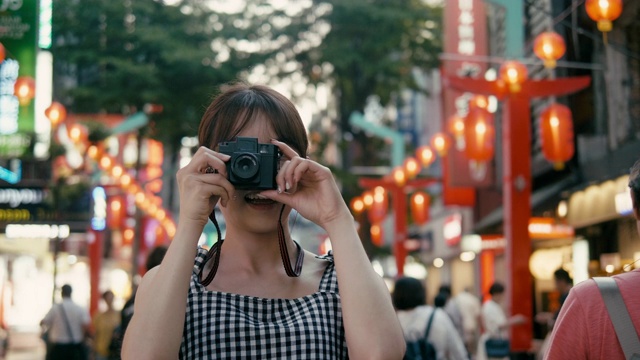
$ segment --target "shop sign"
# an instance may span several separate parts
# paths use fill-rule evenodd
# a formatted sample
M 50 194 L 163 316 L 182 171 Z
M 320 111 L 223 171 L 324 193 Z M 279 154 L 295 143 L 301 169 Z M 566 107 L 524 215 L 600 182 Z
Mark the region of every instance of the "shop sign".
M 41 224 L 9 224 L 6 228 L 6 237 L 12 239 L 22 239 L 45 238 L 53 239 L 58 238 L 67 238 L 70 233 L 70 227 L 66 224 L 61 225 Z
M 45 191 L 41 189 L 25 188 L 4 188 L 0 190 L 0 207 L 7 206 L 7 205 L 12 208 L 17 208 L 22 205 L 31 205 L 42 204 L 46 196 Z
M 95 187 L 92 193 L 93 203 L 93 216 L 91 220 L 91 227 L 93 230 L 100 231 L 104 230 L 106 226 L 107 206 L 107 202 L 106 193 L 103 187 Z
M 28 76 L 35 79 L 36 73 L 37 23 L 38 0 L 0 0 L 0 40 L 7 51 L 7 59 L 0 64 L 0 157 L 18 157 L 24 155 L 31 142 L 31 134 L 34 130 L 35 120 L 35 102 L 31 101 L 28 105 L 20 106 L 17 98 L 14 94 L 14 84 L 19 76 Z
M 479 60 L 479 58 L 488 54 L 488 48 L 485 3 L 481 0 L 453 0 L 447 2 L 444 11 L 444 52 L 448 55 L 454 55 L 458 59 L 446 59 L 443 63 L 443 71 L 449 76 L 482 78 L 487 68 L 487 63 Z M 469 161 L 463 149 L 454 146 L 449 150 L 444 169 L 444 191 L 445 204 L 470 205 L 466 203 L 458 203 L 459 199 L 450 197 L 457 190 L 461 188 L 468 188 L 485 187 L 493 183 L 493 166 L 492 162 L 487 162 L 487 170 L 483 177 L 478 176 L 470 170 Z M 464 118 L 468 112 L 468 103 L 473 94 L 459 91 L 447 87 L 443 89 L 444 109 L 443 117 L 444 121 L 455 115 Z
M 460 213 L 456 213 L 446 217 L 443 227 L 443 236 L 447 245 L 451 247 L 459 244 L 462 238 L 462 217 Z
M 560 224 L 556 224 L 554 218 L 531 218 L 528 227 L 529 235 L 531 239 L 557 239 L 574 237 L 575 231 L 572 226 Z

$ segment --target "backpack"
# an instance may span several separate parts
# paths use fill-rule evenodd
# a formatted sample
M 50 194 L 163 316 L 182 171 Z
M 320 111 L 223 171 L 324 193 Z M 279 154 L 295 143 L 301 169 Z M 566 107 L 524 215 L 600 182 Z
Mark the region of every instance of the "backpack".
M 434 308 L 428 322 L 424 336 L 419 339 L 415 341 L 406 341 L 406 352 L 403 360 L 436 360 L 436 352 L 435 348 L 432 343 L 428 341 L 428 338 L 435 313 L 437 309 Z

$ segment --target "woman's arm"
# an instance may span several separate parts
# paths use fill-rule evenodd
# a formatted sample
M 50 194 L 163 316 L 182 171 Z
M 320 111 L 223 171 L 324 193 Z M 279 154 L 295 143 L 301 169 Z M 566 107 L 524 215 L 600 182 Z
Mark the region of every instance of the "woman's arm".
M 403 333 L 393 307 L 388 289 L 381 278 L 373 269 L 355 229 L 353 219 L 347 209 L 342 215 L 325 227 L 331 240 L 335 261 L 345 329 L 350 358 L 357 359 L 400 359 L 405 350 L 405 344 Z
M 189 285 L 197 249 L 197 242 L 213 208 L 219 199 L 223 207 L 235 190 L 226 178 L 226 167 L 224 161 L 228 160 L 229 156 L 217 153 L 201 146 L 188 165 L 178 171 L 177 178 L 180 195 L 180 217 L 176 233 L 160 265 L 151 270 L 145 275 L 136 295 L 133 317 L 126 331 L 122 352 L 122 359 L 148 360 L 174 359 L 178 357 L 184 325 Z M 216 169 L 217 173 L 206 172 L 208 167 Z
M 178 356 L 184 325 L 188 289 L 192 272 L 197 249 L 197 241 L 199 234 L 190 234 L 190 230 L 179 225 L 177 232 L 161 264 L 147 272 L 138 288 L 134 305 L 134 314 L 127 328 L 124 339 L 122 351 L 122 359 L 159 359 L 168 359 L 175 360 Z

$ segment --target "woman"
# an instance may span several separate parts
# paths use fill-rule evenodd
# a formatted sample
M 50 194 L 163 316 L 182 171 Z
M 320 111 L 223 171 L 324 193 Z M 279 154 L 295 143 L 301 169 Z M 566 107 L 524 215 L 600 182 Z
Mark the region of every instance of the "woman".
M 451 320 L 442 308 L 435 308 L 425 304 L 425 289 L 421 282 L 415 278 L 403 277 L 396 281 L 392 297 L 404 335 L 407 342 L 412 342 L 424 337 L 429 321 L 433 313 L 433 318 L 427 339 L 435 348 L 437 359 L 468 359 L 464 345 Z
M 522 324 L 526 323 L 526 317 L 520 314 L 516 314 L 508 319 L 500 304 L 504 298 L 505 288 L 501 283 L 495 283 L 490 286 L 489 292 L 491 299 L 487 300 L 482 306 L 481 314 L 484 332 L 479 339 L 477 353 L 477 360 L 483 360 L 488 358 L 486 348 L 486 343 L 488 339 L 508 339 L 508 333 L 507 331 L 510 326 Z
M 146 274 L 138 290 L 134 315 L 124 338 L 123 359 L 142 359 L 311 358 L 393 359 L 401 357 L 405 346 L 386 286 L 380 277 L 373 271 L 356 231 L 353 220 L 329 169 L 305 157 L 308 144 L 304 126 L 293 104 L 282 95 L 267 87 L 236 84 L 225 89 L 206 110 L 199 128 L 200 147 L 189 164 L 178 171 L 177 178 L 180 195 L 180 213 L 176 234 L 161 265 Z M 238 136 L 258 139 L 259 144 L 271 144 L 282 152 L 279 168 L 275 178 L 276 190 L 238 189 L 229 180 L 228 163 L 232 156 L 216 151 L 221 142 L 234 141 Z M 327 231 L 335 255 L 319 257 L 301 249 L 291 237 L 286 219 L 292 208 Z M 224 246 L 215 245 L 210 254 L 196 245 L 207 220 L 218 202 L 226 223 Z

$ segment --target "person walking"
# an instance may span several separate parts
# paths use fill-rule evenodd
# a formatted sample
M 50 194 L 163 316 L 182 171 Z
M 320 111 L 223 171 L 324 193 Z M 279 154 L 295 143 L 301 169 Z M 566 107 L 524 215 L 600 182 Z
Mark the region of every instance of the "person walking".
M 475 354 L 477 347 L 477 343 L 479 335 L 479 324 L 481 316 L 481 311 L 482 305 L 479 297 L 471 293 L 470 288 L 466 288 L 457 294 L 452 300 L 458 307 L 462 318 L 463 341 L 470 355 L 471 354 Z
M 293 103 L 281 94 L 266 86 L 237 83 L 223 88 L 204 113 L 198 132 L 200 146 L 189 163 L 176 173 L 181 205 L 176 233 L 161 264 L 145 274 L 137 292 L 133 317 L 126 331 L 122 352 L 123 359 L 221 359 L 254 358 L 398 359 L 404 354 L 405 344 L 385 282 L 373 269 L 357 234 L 354 220 L 330 170 L 307 157 L 308 141 L 304 125 Z M 293 209 L 325 230 L 334 251 L 320 257 L 304 250 L 291 236 L 287 219 Z M 217 225 L 214 210 L 218 204 L 226 225 L 226 232 L 209 251 L 196 246 L 208 218 Z
M 49 329 L 48 333 L 50 345 L 50 350 L 47 354 L 47 360 L 86 360 L 88 357 L 88 352 L 84 343 L 85 337 L 89 335 L 91 322 L 89 314 L 87 310 L 74 303 L 71 299 L 72 289 L 70 285 L 66 284 L 61 287 L 62 303 L 54 304 L 42 320 L 40 325 Z
M 504 340 L 508 339 L 508 330 L 510 326 L 526 323 L 527 319 L 523 314 L 516 314 L 511 317 L 507 317 L 501 305 L 504 298 L 505 288 L 501 283 L 496 282 L 490 286 L 489 292 L 491 299 L 487 300 L 482 306 L 481 314 L 484 331 L 479 340 L 476 355 L 476 360 L 484 360 L 489 358 L 486 347 L 489 339 L 497 339 Z
M 426 304 L 426 291 L 420 280 L 409 277 L 404 277 L 396 280 L 392 296 L 394 306 L 403 331 L 405 341 L 414 342 L 421 338 L 425 337 L 425 333 L 432 316 L 432 325 L 427 336 L 427 341 L 431 343 L 436 351 L 436 359 L 469 359 L 463 343 L 453 323 L 442 307 L 432 307 Z M 446 298 L 446 294 L 440 293 L 436 297 L 438 305 L 444 305 Z
M 109 360 L 121 360 L 121 353 L 122 343 L 129 323 L 133 316 L 136 291 L 135 289 L 131 296 L 125 303 L 120 313 L 120 324 L 114 329 L 109 348 Z M 146 272 L 159 265 L 160 265 L 168 249 L 166 245 L 156 245 L 149 253 L 146 260 L 145 267 Z
M 551 336 L 551 332 L 564 303 L 566 300 L 573 285 L 573 280 L 568 272 L 561 267 L 554 272 L 554 280 L 556 289 L 560 295 L 558 300 L 559 306 L 554 312 L 541 312 L 535 315 L 536 322 L 546 326 L 547 332 L 539 350 L 536 355 L 536 359 L 542 359 L 549 346 Z
M 603 297 L 597 284 L 594 280 L 582 281 L 571 289 L 561 309 L 552 331 L 549 345 L 544 357 L 551 360 L 562 359 L 618 359 L 631 358 L 632 354 L 626 354 L 623 350 L 617 335 L 617 329 L 612 322 Z M 640 292 L 640 268 L 635 270 L 612 276 L 623 303 L 616 307 L 619 311 L 626 307 L 629 316 L 623 316 L 632 329 L 627 329 L 623 335 L 629 339 L 630 344 L 634 344 L 638 348 L 638 329 L 640 329 L 640 301 L 637 296 Z M 640 235 L 640 159 L 630 168 L 629 183 L 633 211 L 636 221 L 638 231 Z
M 96 356 L 96 360 L 108 360 L 110 353 L 109 349 L 114 331 L 120 323 L 120 313 L 113 308 L 114 295 L 112 291 L 108 290 L 102 294 L 102 298 L 107 306 L 106 310 L 96 315 L 93 320 L 94 336 L 94 352 Z

